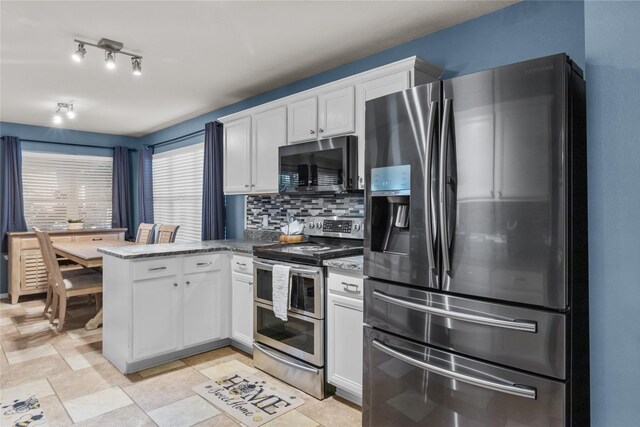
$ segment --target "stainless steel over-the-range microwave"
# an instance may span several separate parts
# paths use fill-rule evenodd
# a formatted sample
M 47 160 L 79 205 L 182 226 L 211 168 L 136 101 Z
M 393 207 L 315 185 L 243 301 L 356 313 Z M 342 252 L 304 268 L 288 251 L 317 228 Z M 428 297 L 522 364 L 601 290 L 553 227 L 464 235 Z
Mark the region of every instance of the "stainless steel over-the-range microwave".
M 353 191 L 357 189 L 358 157 L 357 136 L 341 136 L 327 139 L 279 147 L 279 194 L 324 193 L 336 193 Z

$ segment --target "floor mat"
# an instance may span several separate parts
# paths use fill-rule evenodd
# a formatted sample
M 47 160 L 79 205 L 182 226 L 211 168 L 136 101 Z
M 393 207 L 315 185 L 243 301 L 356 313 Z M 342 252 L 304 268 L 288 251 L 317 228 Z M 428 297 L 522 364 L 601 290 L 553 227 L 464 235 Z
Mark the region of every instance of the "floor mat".
M 26 427 L 34 427 L 36 426 L 43 427 L 48 425 L 39 401 L 34 394 L 23 398 L 13 399 L 0 402 L 1 415 L 0 420 L 0 426 Z
M 292 395 L 284 389 L 270 382 L 254 376 L 244 371 L 237 371 L 213 381 L 194 387 L 193 390 L 230 416 L 239 422 L 249 427 L 259 426 L 272 420 L 300 406 L 305 403 L 303 399 Z

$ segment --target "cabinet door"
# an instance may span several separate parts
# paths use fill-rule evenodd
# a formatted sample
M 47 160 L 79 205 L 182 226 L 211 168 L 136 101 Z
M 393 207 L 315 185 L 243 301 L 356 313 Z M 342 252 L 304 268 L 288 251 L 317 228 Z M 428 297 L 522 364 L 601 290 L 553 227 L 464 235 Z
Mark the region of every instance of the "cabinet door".
M 408 89 L 410 86 L 410 70 L 405 70 L 387 76 L 376 78 L 360 84 L 356 85 L 356 126 L 358 137 L 358 189 L 364 189 L 364 170 L 365 130 L 365 103 L 370 100 L 393 93 Z
M 244 274 L 232 273 L 232 333 L 231 335 L 233 339 L 251 348 L 253 340 L 253 277 Z
M 211 271 L 184 275 L 184 284 L 182 308 L 183 312 L 183 346 L 187 347 L 218 339 L 222 339 L 227 326 L 225 294 L 224 289 L 224 276 L 221 269 Z
M 181 291 L 177 276 L 164 277 L 133 282 L 133 360 L 138 360 L 175 350 L 178 346 L 177 334 L 178 330 L 178 311 Z
M 328 343 L 327 353 L 328 357 L 328 382 L 361 398 L 362 394 L 363 329 L 363 305 L 362 300 L 332 293 L 328 296 L 328 312 L 327 316 L 328 326 L 328 331 L 327 335 Z
M 295 102 L 288 105 L 288 143 L 294 143 L 315 140 L 317 137 L 317 97 L 310 98 Z
M 337 135 L 350 133 L 354 132 L 355 126 L 354 86 L 352 86 L 323 94 L 319 96 L 319 117 L 318 134 L 319 138 L 331 137 Z
M 278 193 L 279 169 L 279 162 L 278 147 L 283 146 L 287 144 L 287 115 L 287 111 L 285 106 L 277 108 L 254 115 L 252 122 L 252 158 L 251 191 L 255 193 Z
M 224 124 L 224 194 L 243 194 L 250 192 L 251 172 L 250 150 L 251 140 L 251 117 L 244 117 Z

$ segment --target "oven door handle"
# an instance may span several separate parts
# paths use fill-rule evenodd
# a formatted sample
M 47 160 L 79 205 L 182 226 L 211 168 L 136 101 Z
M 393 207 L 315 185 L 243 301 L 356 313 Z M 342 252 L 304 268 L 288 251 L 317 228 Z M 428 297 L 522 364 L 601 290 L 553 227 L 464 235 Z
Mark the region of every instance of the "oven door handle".
M 318 375 L 320 370 L 313 368 L 306 365 L 296 363 L 285 359 L 273 353 L 268 350 L 262 345 L 256 342 L 253 343 L 254 348 L 255 348 L 264 354 L 272 359 L 291 367 L 298 369 Z
M 298 274 L 314 275 L 315 276 L 319 275 L 322 272 L 315 270 L 310 270 L 302 269 L 294 267 L 290 267 L 290 269 L 291 273 Z M 265 267 L 271 270 L 273 269 L 274 264 L 270 264 L 254 260 L 253 262 L 255 266 Z

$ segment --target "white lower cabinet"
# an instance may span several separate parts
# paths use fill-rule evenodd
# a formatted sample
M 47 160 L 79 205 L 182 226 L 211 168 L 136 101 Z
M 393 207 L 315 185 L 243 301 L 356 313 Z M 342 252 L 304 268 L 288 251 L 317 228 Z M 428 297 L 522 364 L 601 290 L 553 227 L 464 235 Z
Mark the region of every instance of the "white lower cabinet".
M 347 273 L 340 270 L 330 269 L 328 275 L 327 324 L 327 370 L 328 382 L 337 388 L 337 394 L 357 404 L 361 404 L 362 394 L 363 329 L 363 276 L 359 274 Z
M 231 339 L 247 348 L 244 350 L 251 350 L 253 341 L 253 291 L 252 258 L 246 256 L 234 255 L 232 260 L 231 305 Z
M 133 320 L 132 325 L 133 359 L 142 359 L 178 349 L 178 330 L 179 326 L 178 315 L 181 291 L 178 286 L 178 277 L 174 275 L 162 278 L 141 280 L 133 282 Z
M 183 255 L 127 260 L 105 255 L 103 269 L 104 322 L 103 341 L 103 352 L 106 358 L 123 372 L 129 373 L 192 354 L 228 344 L 229 333 L 230 269 L 230 253 Z

